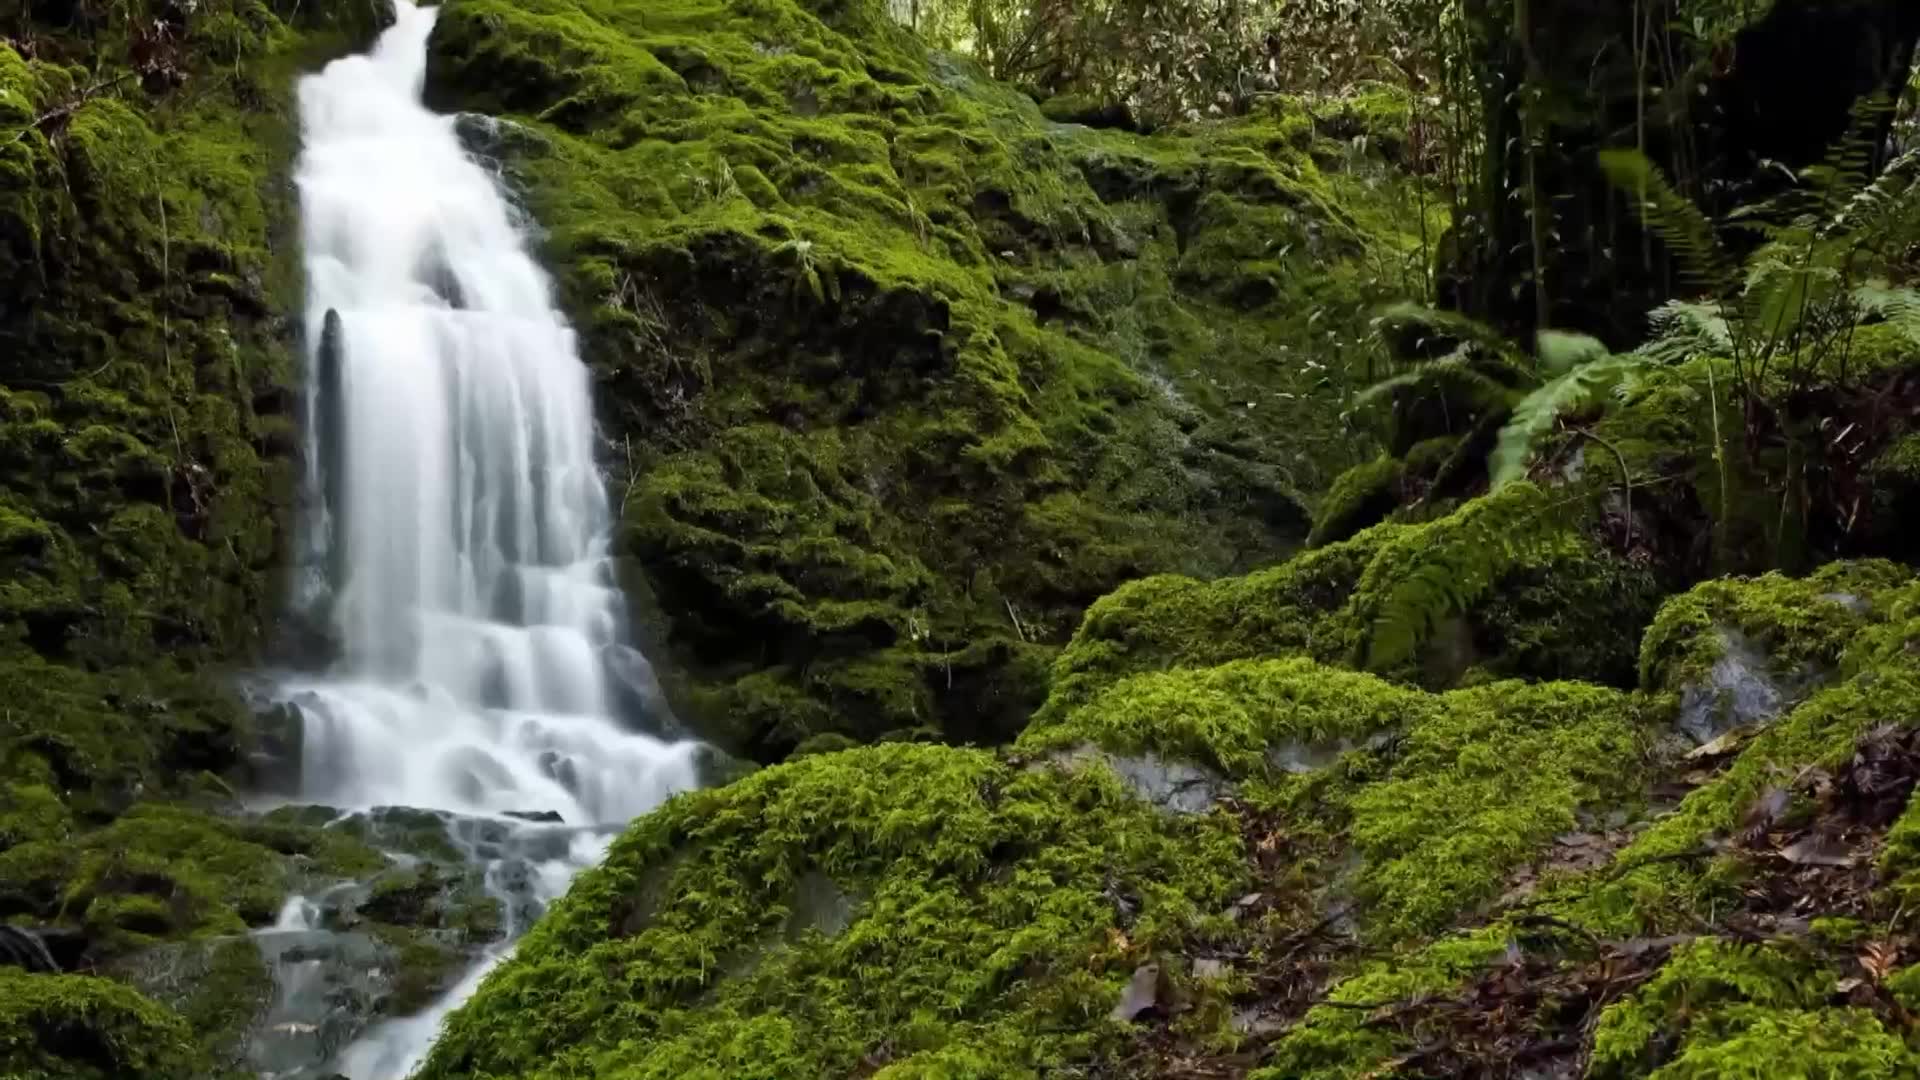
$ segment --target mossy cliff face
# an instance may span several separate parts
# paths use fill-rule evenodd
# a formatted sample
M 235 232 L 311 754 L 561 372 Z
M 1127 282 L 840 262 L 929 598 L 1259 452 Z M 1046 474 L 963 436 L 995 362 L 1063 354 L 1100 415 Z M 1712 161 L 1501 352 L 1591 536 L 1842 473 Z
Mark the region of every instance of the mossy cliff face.
M 1330 390 L 1358 349 L 1364 303 L 1400 286 L 1418 239 L 1420 201 L 1411 185 L 1317 134 L 1305 112 L 1280 101 L 1243 120 L 1148 138 L 1057 123 L 958 59 L 926 53 L 871 4 L 693 0 L 637 5 L 551 0 L 453 0 L 434 33 L 429 84 L 440 105 L 510 118 L 467 126 L 538 220 L 598 380 L 612 457 L 624 480 L 623 539 L 659 606 L 662 638 L 691 677 L 686 698 L 722 738 L 769 760 L 822 732 L 867 738 L 925 730 L 959 740 L 1009 738 L 1044 693 L 1046 664 L 1092 600 L 1130 577 L 1164 570 L 1210 575 L 1274 558 L 1305 534 L 1304 500 L 1353 454 Z
M 271 918 L 306 854 L 215 814 L 233 808 L 227 781 L 245 761 L 249 723 L 225 673 L 257 656 L 272 616 L 296 472 L 294 398 L 299 269 L 289 169 L 295 148 L 292 77 L 306 65 L 368 39 L 383 17 L 381 4 L 94 2 L 16 4 L 0 17 L 0 386 L 0 850 L 0 919 L 79 931 L 83 945 L 69 965 L 102 966 L 156 943 L 236 933 Z M 95 976 L 6 976 L 0 1070 L 9 1076 L 212 1076 L 197 1019 L 177 1017 L 123 985 Z

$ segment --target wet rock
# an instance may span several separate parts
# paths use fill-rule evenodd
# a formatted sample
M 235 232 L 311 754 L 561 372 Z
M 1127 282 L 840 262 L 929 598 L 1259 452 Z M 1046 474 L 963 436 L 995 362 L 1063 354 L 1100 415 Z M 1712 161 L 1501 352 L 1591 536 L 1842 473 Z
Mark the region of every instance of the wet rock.
M 545 136 L 533 129 L 512 121 L 484 114 L 466 112 L 455 116 L 454 131 L 467 153 L 497 173 L 513 161 L 542 157 L 551 151 L 551 145 Z
M 1702 682 L 1682 687 L 1677 729 L 1697 744 L 1703 745 L 1734 728 L 1763 725 L 1781 716 L 1807 680 L 1784 680 L 1775 674 L 1769 658 L 1750 638 L 1736 630 L 1723 627 L 1718 629 L 1724 648 Z
M 390 1007 L 399 965 L 398 949 L 371 934 L 321 931 L 260 933 L 255 939 L 270 975 L 271 987 L 267 1007 L 250 1032 L 244 1055 L 247 1066 L 264 1075 L 289 1080 L 321 1077 L 336 1053 L 365 1031 Z
M 786 924 L 785 935 L 790 941 L 810 932 L 817 932 L 829 938 L 837 936 L 852 924 L 857 908 L 857 899 L 844 891 L 828 876 L 816 870 L 802 875 L 796 886 L 796 895 Z
M 564 817 L 556 811 L 548 810 L 541 811 L 506 811 L 505 816 L 533 823 L 551 823 L 555 824 L 564 823 Z
M 1159 808 L 1175 814 L 1195 814 L 1205 812 L 1221 797 L 1231 792 L 1232 788 L 1225 778 L 1208 769 L 1182 762 L 1168 761 L 1155 754 L 1117 755 L 1090 745 L 1083 745 L 1065 753 L 1052 755 L 1049 760 L 1072 769 L 1093 762 L 1105 764 L 1139 797 Z
M 224 1070 L 240 1068 L 246 1058 L 250 1034 L 268 1010 L 273 994 L 273 978 L 265 955 L 252 937 L 240 936 L 165 944 L 144 950 L 110 964 L 105 973 L 123 980 L 189 1019 L 200 1041 L 212 1052 L 216 1064 Z

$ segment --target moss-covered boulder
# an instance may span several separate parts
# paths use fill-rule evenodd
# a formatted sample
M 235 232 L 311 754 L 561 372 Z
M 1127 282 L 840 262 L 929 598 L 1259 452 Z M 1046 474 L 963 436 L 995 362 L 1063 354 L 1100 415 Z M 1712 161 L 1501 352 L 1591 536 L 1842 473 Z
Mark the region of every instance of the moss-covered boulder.
M 1653 618 L 1661 597 L 1661 580 L 1652 569 L 1616 551 L 1594 528 L 1583 501 L 1522 482 L 1425 523 L 1387 522 L 1249 576 L 1203 581 L 1165 575 L 1131 583 L 1096 603 L 1056 663 L 1052 696 L 1038 718 L 1055 719 L 1116 678 L 1144 670 L 1213 665 L 1239 659 L 1296 656 L 1371 670 L 1436 689 L 1470 680 L 1511 676 L 1582 679 L 1625 688 L 1634 686 L 1641 631 Z
M 600 868 L 587 872 L 450 1025 L 421 1075 L 713 1077 L 874 1074 L 890 1077 L 1025 1076 L 1082 1057 L 1116 1027 L 1107 1019 L 1136 968 L 1206 915 L 1224 909 L 1244 884 L 1239 831 L 1222 815 L 1170 817 L 1135 800 L 1105 768 L 1024 767 L 981 751 L 896 744 L 804 757 L 730 785 L 678 798 L 622 836 Z
M 0 967 L 0 1073 L 25 1080 L 114 1080 L 135 1076 L 157 1080 L 183 1080 L 206 1075 L 206 1060 L 200 1054 L 187 1025 L 178 1016 L 120 982 L 91 976 L 30 975 L 10 967 Z
M 545 231 L 564 300 L 578 318 L 625 488 L 622 538 L 655 602 L 659 638 L 690 675 L 679 696 L 718 736 L 768 760 L 823 732 L 864 739 L 927 730 L 955 740 L 1006 740 L 1044 696 L 1046 664 L 1094 599 L 1131 577 L 1169 570 L 1210 577 L 1284 554 L 1307 531 L 1303 501 L 1354 454 L 1335 402 L 1364 338 L 1364 310 L 1418 247 L 1419 223 L 1410 181 L 1319 131 L 1307 110 L 1276 100 L 1249 117 L 1150 137 L 1060 122 L 962 60 L 927 52 L 872 3 L 674 1 L 637 8 L 588 0 L 454 0 L 433 37 L 429 91 L 441 105 L 509 117 L 509 125 L 469 124 L 476 148 L 495 157 Z

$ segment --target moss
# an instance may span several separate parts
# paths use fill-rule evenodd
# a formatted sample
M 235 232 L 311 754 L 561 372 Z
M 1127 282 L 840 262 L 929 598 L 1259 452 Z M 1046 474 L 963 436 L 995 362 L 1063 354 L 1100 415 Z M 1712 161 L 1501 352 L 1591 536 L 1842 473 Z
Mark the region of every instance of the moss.
M 1756 736 L 1724 772 L 1686 796 L 1675 811 L 1656 822 L 1615 857 L 1621 869 L 1566 905 L 1583 923 L 1606 933 L 1656 932 L 1686 924 L 1739 890 L 1740 871 L 1736 864 L 1710 860 L 1709 841 L 1736 832 L 1743 816 L 1770 787 L 1808 767 L 1833 768 L 1847 761 L 1860 736 L 1887 718 L 1904 715 L 1901 703 L 1920 690 L 1920 673 L 1907 664 L 1882 666 L 1850 677 L 1817 692 Z
M 1829 1007 L 1834 975 L 1819 966 L 1776 946 L 1736 944 L 1707 939 L 1678 947 L 1657 975 L 1629 998 L 1606 1007 L 1595 1030 L 1590 1074 L 1598 1078 L 1648 1075 L 1673 1080 L 1696 1077 L 1773 1076 L 1890 1077 L 1908 1075 L 1920 1063 L 1899 1034 L 1889 1031 L 1870 1010 Z
M 1351 460 L 1353 440 L 1328 407 L 1364 346 L 1365 309 L 1390 287 L 1378 270 L 1418 244 L 1391 224 L 1399 180 L 1343 192 L 1315 158 L 1313 124 L 1297 105 L 1274 104 L 1233 123 L 1196 125 L 1150 136 L 1050 122 L 1032 102 L 898 32 L 872 3 L 656 3 L 642 18 L 614 3 L 459 1 L 447 5 L 432 41 L 429 84 L 442 105 L 509 116 L 516 136 L 487 143 L 539 222 L 632 479 L 620 538 L 660 600 L 664 638 L 690 679 L 682 694 L 731 743 L 769 761 L 822 731 L 868 740 L 888 731 L 933 726 L 955 740 L 1006 741 L 1041 699 L 1035 650 L 1060 646 L 1092 601 L 1134 576 L 1240 571 L 1284 553 L 1304 534 L 1303 495 Z M 1377 227 L 1361 228 L 1345 206 L 1379 202 Z
M 1350 838 L 1367 861 L 1360 880 L 1368 904 L 1367 921 L 1387 933 L 1434 932 L 1500 893 L 1510 872 L 1530 863 L 1551 840 L 1576 828 L 1581 810 L 1629 807 L 1650 774 L 1642 703 L 1611 690 L 1571 683 L 1531 685 L 1507 682 L 1447 693 L 1431 718 L 1412 727 L 1385 777 L 1357 789 L 1347 802 Z
M 450 1022 L 422 1077 L 504 1071 L 536 1078 L 584 1071 L 607 1076 L 837 1075 L 877 1056 L 895 1076 L 938 1075 L 964 1064 L 974 1075 L 1025 1076 L 1094 1052 L 1121 1032 L 1103 1020 L 1138 960 L 1169 944 L 1244 887 L 1238 831 L 1216 817 L 1169 818 L 1133 800 L 1106 769 L 1017 768 L 984 752 L 898 744 L 807 757 L 755 773 L 730 787 L 682 796 L 628 830 L 599 868 L 584 875 Z M 840 895 L 861 897 L 840 928 L 781 936 L 809 874 L 824 877 Z
M 1055 722 L 1037 722 L 1017 744 L 1024 750 L 1067 748 L 1087 742 L 1122 755 L 1148 753 L 1208 765 L 1236 777 L 1263 776 L 1276 756 L 1291 747 L 1303 750 L 1332 745 L 1353 745 L 1378 733 L 1413 728 L 1438 707 L 1432 696 L 1392 685 L 1373 676 L 1324 667 L 1307 659 L 1241 661 L 1204 669 L 1142 674 L 1121 680 Z
M 1384 519 L 1400 503 L 1400 487 L 1408 466 L 1398 460 L 1382 457 L 1341 474 L 1322 498 L 1307 543 L 1309 547 L 1320 547 L 1328 543 L 1346 539 L 1359 531 Z
M 1355 883 L 1366 906 L 1360 920 L 1378 935 L 1398 938 L 1437 930 L 1500 893 L 1508 873 L 1528 864 L 1555 836 L 1574 830 L 1581 810 L 1634 800 L 1650 772 L 1648 703 L 1612 690 L 1580 684 L 1499 682 L 1438 695 L 1400 687 L 1370 675 L 1341 671 L 1296 658 L 1145 674 L 1121 680 L 1057 720 L 1037 722 L 1018 744 L 1022 751 L 1048 751 L 1090 744 L 1123 755 L 1151 754 L 1215 768 L 1229 778 L 1275 782 L 1294 770 L 1331 764 L 1342 752 L 1367 751 L 1292 809 L 1359 856 L 1362 866 Z
M 1053 692 L 1036 723 L 1051 721 L 1091 699 L 1105 685 L 1131 672 L 1169 667 L 1211 665 L 1233 660 L 1296 653 L 1328 660 L 1344 658 L 1350 635 L 1337 617 L 1343 603 L 1380 547 L 1402 528 L 1384 524 L 1353 539 L 1306 553 L 1276 567 L 1243 577 L 1206 582 L 1165 575 L 1128 584 L 1096 603 L 1055 666 Z
M 1780 674 L 1796 679 L 1833 670 L 1857 633 L 1872 621 L 1877 598 L 1910 579 L 1911 572 L 1890 562 L 1873 560 L 1829 565 L 1802 579 L 1774 573 L 1755 578 L 1714 579 L 1664 603 L 1643 640 L 1639 664 L 1642 687 L 1671 690 L 1701 682 L 1726 650 L 1725 631 L 1736 632 L 1760 646 Z
M 71 975 L 31 975 L 14 968 L 0 966 L 0 1071 L 23 1080 L 111 1080 L 133 1076 L 158 1080 L 181 1080 L 205 1074 L 186 1025 L 176 1016 L 130 988 L 105 978 Z

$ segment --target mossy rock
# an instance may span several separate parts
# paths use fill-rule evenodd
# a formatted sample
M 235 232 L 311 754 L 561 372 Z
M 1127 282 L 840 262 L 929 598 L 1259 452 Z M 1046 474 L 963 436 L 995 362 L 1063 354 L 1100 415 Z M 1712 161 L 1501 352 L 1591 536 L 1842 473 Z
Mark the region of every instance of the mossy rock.
M 134 1076 L 156 1080 L 187 1080 L 207 1074 L 187 1024 L 173 1013 L 122 983 L 100 977 L 75 975 L 31 975 L 10 967 L 0 968 L 0 1072 L 27 1080 L 115 1080 Z
M 653 636 L 680 670 L 672 694 L 730 749 L 773 761 L 822 732 L 870 741 L 892 731 L 933 728 L 953 741 L 1006 742 L 1044 698 L 1046 665 L 1094 600 L 1135 576 L 1240 572 L 1287 553 L 1306 532 L 1304 497 L 1353 460 L 1358 440 L 1335 420 L 1348 362 L 1365 351 L 1365 312 L 1396 285 L 1381 272 L 1418 250 L 1410 183 L 1369 156 L 1316 155 L 1314 124 L 1297 104 L 1264 105 L 1244 118 L 1143 135 L 1053 122 L 1029 99 L 954 57 L 928 53 L 873 4 L 661 2 L 640 17 L 614 3 L 456 1 L 446 5 L 431 45 L 429 89 L 440 106 L 504 116 L 513 137 L 482 139 L 544 232 L 626 479 L 620 545 L 654 602 Z
M 1323 497 L 1315 515 L 1314 524 L 1306 542 L 1309 547 L 1318 547 L 1345 539 L 1385 518 L 1400 505 L 1402 496 L 1401 486 L 1409 465 L 1395 459 L 1383 457 L 1343 472 Z
M 884 1076 L 956 1075 L 1029 1076 L 1087 1054 L 1120 1031 L 1103 1020 L 1140 960 L 1243 887 L 1241 837 L 1219 816 L 1170 816 L 1139 803 L 1106 768 L 1020 767 L 981 751 L 898 744 L 810 756 L 763 770 L 726 788 L 685 795 L 635 825 L 536 927 L 449 1026 L 420 1075 L 429 1078 L 488 1073 L 555 1077 L 581 1071 L 628 1076 L 841 1075 L 878 1061 Z
M 159 945 L 111 964 L 107 971 L 178 1014 L 221 1071 L 234 1070 L 242 1065 L 251 1028 L 266 1011 L 273 995 L 273 977 L 253 939 L 243 936 Z

